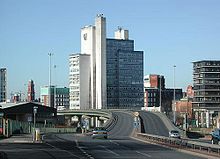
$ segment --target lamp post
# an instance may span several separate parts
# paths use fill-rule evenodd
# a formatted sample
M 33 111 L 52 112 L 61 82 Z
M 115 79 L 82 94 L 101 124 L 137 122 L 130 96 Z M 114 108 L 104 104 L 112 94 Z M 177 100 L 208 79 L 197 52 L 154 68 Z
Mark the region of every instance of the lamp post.
M 33 137 L 33 141 L 35 141 L 36 137 L 36 131 L 35 133 L 36 129 L 36 116 L 38 107 L 36 106 L 33 107 L 34 121 L 34 131 L 33 135 L 34 133 Z
M 159 76 L 160 80 L 160 106 L 159 111 L 162 112 L 162 101 L 161 92 L 161 88 L 162 84 L 161 86 L 161 80 L 162 76 L 161 75 Z
M 176 104 L 175 91 L 175 71 L 176 65 L 174 65 L 173 68 L 174 68 L 173 77 L 173 88 L 174 86 L 173 100 L 174 109 L 173 112 L 174 110 L 173 115 L 173 121 L 175 125 L 176 123 Z
M 56 103 L 56 83 L 55 85 L 56 81 L 55 83 L 56 76 L 55 72 L 56 74 L 56 67 L 58 66 L 54 65 L 54 106 L 52 107 L 57 108 Z
M 51 57 L 53 54 L 52 53 L 48 53 L 49 59 L 49 82 L 48 95 L 48 104 L 50 108 L 51 106 Z

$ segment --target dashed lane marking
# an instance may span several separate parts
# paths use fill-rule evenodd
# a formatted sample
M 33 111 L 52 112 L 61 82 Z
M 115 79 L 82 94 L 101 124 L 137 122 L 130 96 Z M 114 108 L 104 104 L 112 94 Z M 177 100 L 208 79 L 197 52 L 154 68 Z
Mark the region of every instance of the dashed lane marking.
M 80 157 L 66 150 L 63 150 L 52 145 L 48 143 L 45 143 L 48 145 L 58 150 L 64 151 L 68 153 L 70 156 L 75 157 L 80 159 Z
M 101 147 L 106 150 L 106 151 L 115 155 L 116 156 L 121 156 L 119 154 L 109 149 L 104 146 L 100 145 L 100 147 Z
M 137 151 L 135 152 L 139 154 L 140 154 L 146 157 L 151 158 L 152 156 L 148 154 Z

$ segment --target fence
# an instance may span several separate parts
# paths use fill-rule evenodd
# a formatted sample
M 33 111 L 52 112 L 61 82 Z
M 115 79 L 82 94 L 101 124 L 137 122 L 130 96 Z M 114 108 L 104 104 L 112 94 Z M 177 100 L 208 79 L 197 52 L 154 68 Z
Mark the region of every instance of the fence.
M 3 135 L 7 137 L 11 136 L 13 134 L 28 133 L 32 133 L 33 131 L 33 123 L 28 122 L 16 121 L 18 120 L 4 119 L 3 117 Z M 40 128 L 41 129 L 47 127 L 54 127 L 54 125 L 52 124 L 47 124 L 47 125 L 40 123 L 36 123 L 36 128 Z

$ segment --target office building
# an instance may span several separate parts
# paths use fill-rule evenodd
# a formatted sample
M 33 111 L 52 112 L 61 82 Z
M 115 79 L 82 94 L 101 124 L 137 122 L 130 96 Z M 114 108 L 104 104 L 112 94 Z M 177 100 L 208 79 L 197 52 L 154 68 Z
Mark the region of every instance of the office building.
M 161 106 L 162 104 L 162 93 L 164 92 L 165 86 L 165 80 L 164 76 L 155 74 L 151 74 L 149 75 L 145 75 L 144 78 L 144 108 L 141 108 L 148 111 L 161 111 L 162 107 L 162 105 L 160 108 L 160 98 L 161 98 Z M 161 93 L 161 97 L 160 97 L 160 93 Z M 160 89 L 161 87 L 161 91 Z M 163 100 L 164 102 L 164 99 Z
M 65 109 L 69 109 L 69 88 L 64 87 L 62 88 L 58 88 L 54 86 L 50 86 L 50 90 L 48 86 L 44 86 L 46 87 L 41 87 L 40 93 L 41 99 L 41 103 L 46 106 L 49 106 L 49 99 L 52 101 L 50 103 L 50 107 L 56 108 L 61 110 Z M 50 99 L 49 96 L 49 92 L 50 92 L 50 96 L 51 94 Z
M 140 108 L 144 106 L 143 81 L 143 51 L 134 51 L 134 40 L 128 40 L 129 33 L 128 35 L 128 30 L 124 30 L 121 28 L 115 32 L 115 39 L 107 39 L 107 52 L 106 56 L 107 66 L 106 64 L 107 72 L 107 107 L 110 108 Z
M 89 109 L 90 107 L 90 55 L 86 54 L 71 54 L 69 57 L 69 68 L 70 66 L 69 75 L 69 85 L 70 89 L 69 93 L 70 99 L 70 109 Z
M 88 108 L 93 109 L 118 108 L 139 107 L 143 107 L 143 51 L 134 51 L 134 40 L 129 40 L 129 35 L 127 30 L 120 28 L 115 32 L 115 39 L 106 39 L 106 18 L 102 14 L 98 14 L 95 20 L 95 25 L 86 26 L 81 29 L 81 54 L 75 55 L 74 54 L 70 55 L 70 62 L 73 56 L 84 57 L 84 59 L 87 54 L 86 63 L 82 67 L 78 61 L 78 66 L 80 65 L 78 72 L 72 73 L 70 67 L 70 76 L 75 76 L 75 74 L 78 74 L 78 78 L 85 76 L 86 82 L 81 82 L 79 78 L 76 88 L 73 85 L 71 77 L 70 78 L 70 109 L 81 109 Z M 86 90 L 87 92 L 82 93 L 83 90 Z M 83 105 L 82 101 L 86 102 Z
M 35 100 L 35 95 L 34 84 L 33 80 L 30 80 L 28 83 L 28 88 L 27 101 L 30 102 L 36 101 Z
M 149 75 L 145 75 L 144 78 L 144 87 L 147 88 L 159 88 L 160 90 L 160 86 L 162 90 L 165 89 L 165 81 L 164 76 L 155 74 L 151 74 Z
M 193 110 L 195 113 L 196 122 L 197 126 L 206 127 L 208 128 L 210 125 L 213 117 L 217 116 L 218 112 L 220 112 L 220 61 L 210 60 L 205 60 L 201 61 L 193 62 L 193 82 L 194 82 L 193 86 L 194 90 L 193 105 Z
M 46 106 L 54 107 L 54 88 L 55 88 L 54 86 L 50 86 L 50 90 L 49 91 L 49 86 L 43 86 L 45 87 L 41 87 L 40 92 L 40 99 L 42 104 Z M 49 96 L 50 93 L 50 98 Z M 49 101 L 50 99 L 50 103 Z
M 69 88 L 66 87 L 60 88 L 55 87 L 55 91 L 54 95 L 55 97 L 55 101 L 54 105 L 56 105 L 53 107 L 58 109 L 56 110 L 62 110 L 69 109 L 69 104 L 70 106 L 69 101 Z
M 165 112 L 167 113 L 172 112 L 172 103 L 174 95 L 174 89 L 166 88 L 165 87 L 165 77 L 161 75 L 152 74 L 144 76 L 144 108 L 141 108 L 148 111 L 156 111 Z M 183 96 L 182 89 L 175 89 L 175 99 L 178 100 L 182 98 Z M 160 105 L 161 103 L 161 107 Z
M 7 73 L 6 68 L 0 68 L 0 102 L 6 102 L 7 98 Z
M 21 102 L 21 98 L 20 100 L 21 95 L 19 94 L 14 94 L 13 97 L 13 102 L 16 103 Z

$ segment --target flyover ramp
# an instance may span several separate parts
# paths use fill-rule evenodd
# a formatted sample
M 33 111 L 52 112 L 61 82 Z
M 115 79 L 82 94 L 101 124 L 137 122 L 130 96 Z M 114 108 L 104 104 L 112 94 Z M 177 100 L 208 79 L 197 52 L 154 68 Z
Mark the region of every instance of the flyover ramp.
M 174 130 L 178 130 L 181 134 L 183 137 L 184 135 L 183 131 L 176 127 L 168 118 L 165 114 L 157 112 L 154 112 L 140 111 L 140 116 L 142 123 L 142 132 L 144 133 L 168 137 L 169 135 L 169 131 Z
M 117 111 L 113 111 L 112 114 L 112 116 L 117 118 L 116 124 L 115 122 L 114 125 L 109 131 L 109 137 L 112 138 L 117 139 L 115 138 L 120 138 L 127 137 L 131 136 L 134 130 L 133 123 L 134 120 L 132 115 L 130 114 L 132 113 Z
M 167 136 L 169 136 L 169 130 L 165 123 L 164 122 L 158 115 L 151 112 L 144 111 L 140 111 L 139 113 L 140 115 L 142 131 L 144 133 L 156 135 L 169 137 Z
M 170 120 L 164 113 L 156 112 L 151 112 L 156 115 L 160 118 L 161 118 L 161 119 L 164 123 L 166 127 L 167 127 L 169 131 L 172 130 L 176 130 L 180 132 L 182 132 L 182 130 L 181 130 L 173 124 Z

